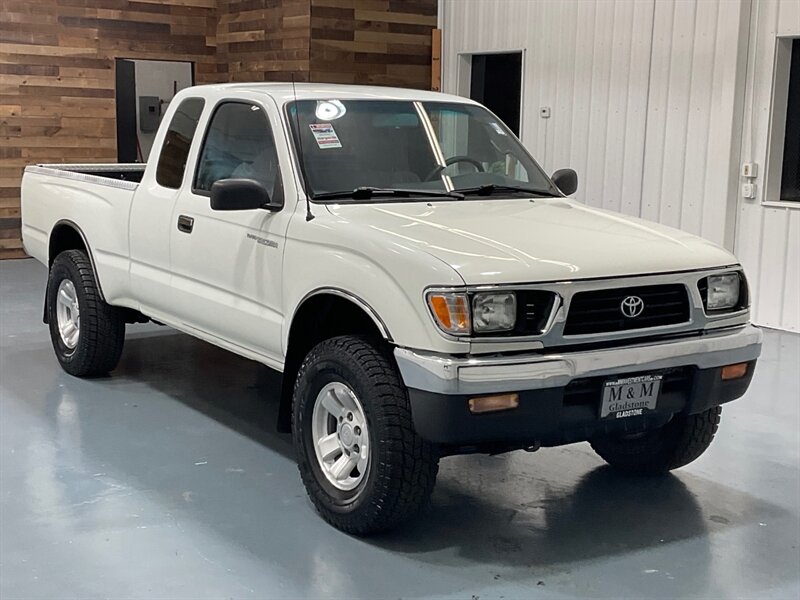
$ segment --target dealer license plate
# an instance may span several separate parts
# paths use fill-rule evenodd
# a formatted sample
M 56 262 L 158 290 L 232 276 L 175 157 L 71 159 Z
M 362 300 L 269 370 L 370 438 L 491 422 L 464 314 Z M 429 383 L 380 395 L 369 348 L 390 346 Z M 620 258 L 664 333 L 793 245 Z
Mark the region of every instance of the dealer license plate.
M 656 408 L 662 377 L 661 375 L 645 375 L 608 381 L 604 384 L 600 418 L 621 418 L 638 416 Z

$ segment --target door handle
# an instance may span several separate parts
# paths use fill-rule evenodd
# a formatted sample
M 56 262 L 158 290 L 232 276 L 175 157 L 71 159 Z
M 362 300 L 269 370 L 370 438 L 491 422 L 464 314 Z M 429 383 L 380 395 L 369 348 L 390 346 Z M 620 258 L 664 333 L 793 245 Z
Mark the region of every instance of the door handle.
M 177 223 L 177 227 L 179 231 L 186 233 L 191 233 L 193 229 L 194 222 L 194 218 L 184 215 L 179 215 Z

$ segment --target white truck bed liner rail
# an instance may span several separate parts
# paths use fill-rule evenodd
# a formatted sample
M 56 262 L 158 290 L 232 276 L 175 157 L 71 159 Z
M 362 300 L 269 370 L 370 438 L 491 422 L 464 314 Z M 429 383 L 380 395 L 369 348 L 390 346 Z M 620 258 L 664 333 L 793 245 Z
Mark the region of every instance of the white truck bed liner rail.
M 145 163 L 108 163 L 64 164 L 54 163 L 52 164 L 40 164 L 27 166 L 24 172 L 40 174 L 89 183 L 93 183 L 126 190 L 135 190 L 145 170 Z

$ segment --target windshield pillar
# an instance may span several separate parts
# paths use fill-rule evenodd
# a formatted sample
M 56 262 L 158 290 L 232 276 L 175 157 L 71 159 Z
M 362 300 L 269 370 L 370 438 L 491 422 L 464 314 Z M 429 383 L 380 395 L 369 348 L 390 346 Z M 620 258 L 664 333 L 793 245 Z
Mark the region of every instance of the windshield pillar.
M 434 131 L 433 126 L 425 109 L 421 102 L 415 101 L 413 104 L 421 120 L 427 138 L 435 157 L 437 163 L 442 169 L 440 176 L 444 184 L 446 190 L 450 192 L 454 190 L 454 185 L 450 177 L 445 172 L 447 165 L 445 157 Z

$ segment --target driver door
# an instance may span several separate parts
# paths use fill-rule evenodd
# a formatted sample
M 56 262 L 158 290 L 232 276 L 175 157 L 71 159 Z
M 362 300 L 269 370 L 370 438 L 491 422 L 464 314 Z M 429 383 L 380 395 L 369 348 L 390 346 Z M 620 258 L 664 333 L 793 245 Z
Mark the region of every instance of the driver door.
M 170 243 L 174 293 L 183 325 L 233 350 L 245 350 L 281 363 L 282 308 L 281 301 L 283 253 L 287 228 L 293 211 L 286 208 L 275 212 L 264 209 L 217 211 L 210 208 L 210 190 L 215 181 L 230 178 L 255 179 L 265 186 L 273 202 L 283 200 L 283 183 L 273 129 L 281 126 L 275 106 L 237 100 L 224 100 L 213 109 L 198 156 L 194 177 L 185 185 L 175 206 Z

